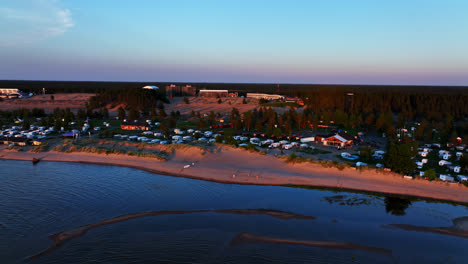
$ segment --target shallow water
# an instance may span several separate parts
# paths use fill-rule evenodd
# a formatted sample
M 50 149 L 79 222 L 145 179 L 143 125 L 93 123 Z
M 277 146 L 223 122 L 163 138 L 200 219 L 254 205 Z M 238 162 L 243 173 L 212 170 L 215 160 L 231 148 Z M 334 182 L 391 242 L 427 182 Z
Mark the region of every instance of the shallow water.
M 450 227 L 453 219 L 468 216 L 468 210 L 465 206 L 381 197 L 371 195 L 268 186 L 232 185 L 158 175 L 128 168 L 57 162 L 41 162 L 33 167 L 31 162 L 0 160 L 0 263 L 21 263 L 54 245 L 49 236 L 63 232 L 74 233 L 78 228 L 129 214 L 134 218 L 93 226 L 78 236 L 70 238 L 51 250 L 30 260 L 30 263 L 290 263 L 465 263 L 468 237 L 460 237 L 468 231 L 452 228 L 448 234 L 437 233 L 431 228 Z M 357 245 L 371 250 L 337 247 L 323 247 L 323 242 Z M 403 229 L 401 225 L 413 227 L 430 227 L 422 230 Z M 134 215 L 151 211 L 153 215 Z

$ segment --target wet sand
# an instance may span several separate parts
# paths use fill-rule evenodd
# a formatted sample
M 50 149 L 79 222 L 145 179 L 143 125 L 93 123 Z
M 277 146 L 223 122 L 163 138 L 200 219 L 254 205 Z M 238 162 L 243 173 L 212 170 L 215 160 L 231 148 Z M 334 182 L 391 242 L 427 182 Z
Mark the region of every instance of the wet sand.
M 42 161 L 52 161 L 73 162 L 128 167 L 147 171 L 152 173 L 226 183 L 265 185 L 283 185 L 316 186 L 352 190 L 368 191 L 385 194 L 392 194 L 450 201 L 464 203 L 468 203 L 468 188 L 459 184 L 451 184 L 440 182 L 431 182 L 423 180 L 407 180 L 398 174 L 378 171 L 371 169 L 362 171 L 350 168 L 339 170 L 335 168 L 325 168 L 318 164 L 305 163 L 295 164 L 289 164 L 271 155 L 262 155 L 226 146 L 219 147 L 216 152 L 204 152 L 197 148 L 189 148 L 177 149 L 168 161 L 159 161 L 155 159 L 113 154 L 97 154 L 77 152 L 69 153 L 50 151 L 42 153 L 20 152 L 6 150 L 3 144 L 0 148 L 0 159 L 25 160 L 32 161 L 33 158 L 38 158 Z

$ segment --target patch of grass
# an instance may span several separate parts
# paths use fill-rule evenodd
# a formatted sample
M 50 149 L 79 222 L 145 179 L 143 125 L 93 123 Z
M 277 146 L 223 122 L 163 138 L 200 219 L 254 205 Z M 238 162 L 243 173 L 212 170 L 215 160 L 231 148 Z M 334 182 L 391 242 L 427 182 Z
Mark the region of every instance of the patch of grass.
M 6 148 L 6 149 L 14 151 L 21 152 L 23 151 L 23 147 L 19 146 L 12 146 L 10 147 L 10 146 Z
M 177 122 L 177 126 L 178 128 L 187 129 L 198 129 L 198 121 L 183 121 L 181 122 Z
M 297 103 L 293 102 L 274 102 L 270 103 L 266 103 L 262 104 L 262 106 L 269 107 L 300 107 Z
M 301 148 L 296 150 L 299 152 L 302 152 L 308 154 L 314 155 L 321 154 L 327 154 L 332 153 L 331 151 L 323 150 L 316 148 Z
M 102 142 L 91 139 L 86 139 L 84 140 L 74 140 L 76 141 L 68 140 L 64 140 L 63 144 L 57 145 L 54 149 L 55 151 L 69 153 L 75 152 L 79 152 L 99 154 L 107 154 L 105 155 L 113 154 L 135 156 L 142 157 L 153 158 L 164 161 L 168 161 L 169 153 L 163 150 L 159 151 L 147 152 L 145 151 L 144 146 L 140 146 L 140 144 L 133 144 L 138 147 L 138 151 L 127 151 L 123 149 L 119 149 L 102 146 L 103 145 L 93 146 L 92 144 L 102 144 L 107 142 Z
M 43 142 L 41 145 L 32 147 L 30 151 L 31 152 L 36 153 L 45 152 L 49 150 L 50 146 L 47 142 Z

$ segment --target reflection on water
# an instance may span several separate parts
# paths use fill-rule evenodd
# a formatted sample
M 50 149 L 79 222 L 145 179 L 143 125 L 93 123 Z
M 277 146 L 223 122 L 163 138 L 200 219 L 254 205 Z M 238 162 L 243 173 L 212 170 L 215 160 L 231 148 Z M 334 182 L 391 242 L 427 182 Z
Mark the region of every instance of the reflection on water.
M 349 206 L 370 205 L 375 199 L 375 197 L 366 197 L 363 195 L 333 195 L 335 196 L 324 197 L 323 199 L 331 204 L 336 204 Z
M 464 206 L 389 198 L 357 193 L 302 189 L 274 186 L 232 185 L 157 175 L 137 170 L 119 167 L 51 162 L 41 162 L 34 166 L 29 162 L 0 160 L 0 263 L 24 263 L 25 257 L 37 254 L 49 246 L 49 250 L 30 260 L 30 264 L 97 263 L 268 263 L 445 263 L 464 263 L 466 259 L 466 218 L 468 211 Z
M 411 205 L 411 201 L 408 199 L 396 197 L 385 197 L 385 209 L 387 213 L 391 213 L 392 215 L 401 216 L 405 215 L 406 214 L 405 210 Z

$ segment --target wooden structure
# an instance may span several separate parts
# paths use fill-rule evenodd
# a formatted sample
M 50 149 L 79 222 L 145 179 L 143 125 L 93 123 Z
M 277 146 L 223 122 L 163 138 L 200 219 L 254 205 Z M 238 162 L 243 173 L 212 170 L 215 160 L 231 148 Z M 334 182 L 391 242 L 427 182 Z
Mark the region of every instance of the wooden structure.
M 323 139 L 323 143 L 324 145 L 328 145 L 340 147 L 344 147 L 349 146 L 353 144 L 354 137 L 351 136 L 346 133 L 338 133 Z

